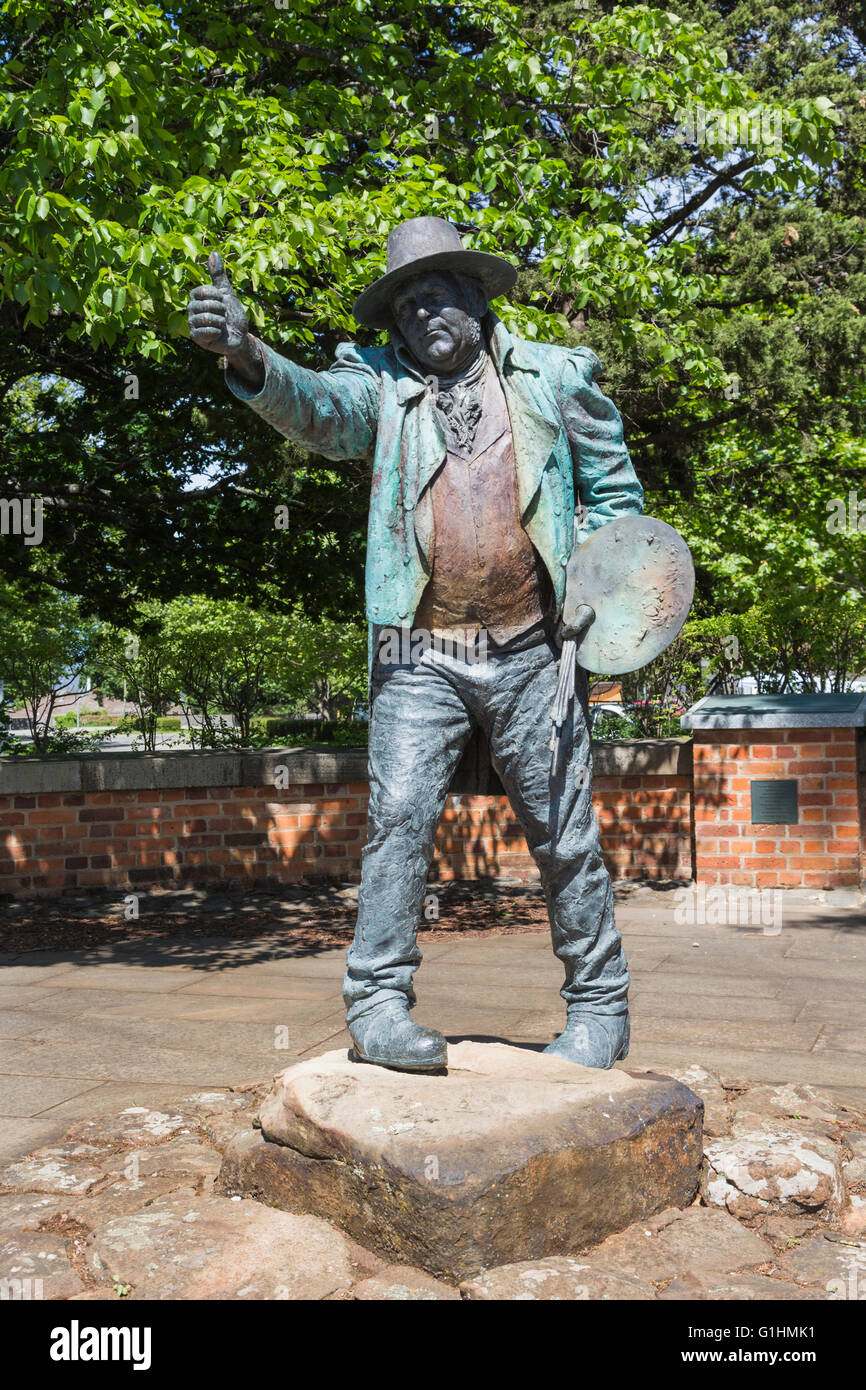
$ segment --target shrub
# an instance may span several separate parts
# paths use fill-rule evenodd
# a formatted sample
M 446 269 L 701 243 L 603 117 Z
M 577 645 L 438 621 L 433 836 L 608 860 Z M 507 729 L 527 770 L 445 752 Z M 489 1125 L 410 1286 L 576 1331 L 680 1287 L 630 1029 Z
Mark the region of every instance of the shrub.
M 181 728 L 181 716 L 158 716 L 149 722 L 156 732 L 179 732 Z M 115 727 L 115 733 L 144 733 L 142 717 L 127 716 L 118 721 Z
M 344 746 L 365 746 L 368 740 L 368 727 L 366 723 L 358 722 L 319 720 L 300 720 L 275 717 L 265 717 L 255 721 L 255 726 L 267 739 L 299 744 L 328 743 Z
M 98 711 L 90 711 L 82 713 L 81 718 L 82 725 L 97 727 L 107 727 L 112 726 L 118 721 L 103 709 Z

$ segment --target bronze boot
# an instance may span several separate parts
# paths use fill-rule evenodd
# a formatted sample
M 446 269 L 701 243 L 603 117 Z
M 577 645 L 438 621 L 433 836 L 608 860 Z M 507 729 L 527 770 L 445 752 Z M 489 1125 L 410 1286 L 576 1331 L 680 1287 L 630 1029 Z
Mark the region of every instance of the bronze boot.
M 569 1013 L 565 1031 L 543 1051 L 584 1066 L 609 1070 L 613 1063 L 626 1057 L 628 1052 L 630 1028 L 628 1014 L 604 1015 L 582 1012 Z
M 420 1026 L 411 1020 L 407 1003 L 391 998 L 365 1013 L 348 1026 L 355 1047 L 350 1054 L 350 1060 L 366 1062 L 397 1070 L 411 1072 L 443 1072 L 447 1066 L 447 1048 L 445 1038 L 435 1030 Z

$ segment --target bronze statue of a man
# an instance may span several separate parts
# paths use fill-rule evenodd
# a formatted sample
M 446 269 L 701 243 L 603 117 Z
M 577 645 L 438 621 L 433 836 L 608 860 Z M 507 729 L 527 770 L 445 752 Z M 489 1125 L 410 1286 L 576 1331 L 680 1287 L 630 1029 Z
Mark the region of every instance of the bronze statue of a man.
M 436 829 L 453 773 L 470 738 L 480 729 L 540 871 L 556 954 L 565 967 L 566 1028 L 546 1051 L 585 1065 L 606 1068 L 627 1054 L 629 978 L 591 803 L 590 738 L 582 705 L 574 700 L 562 733 L 568 753 L 551 771 L 549 712 L 557 690 L 559 644 L 580 634 L 562 625 L 566 572 L 574 546 L 611 519 L 642 511 L 642 493 L 624 443 L 620 415 L 595 382 L 601 364 L 591 350 L 518 340 L 489 309 L 489 301 L 512 288 L 517 273 L 504 258 L 464 249 L 456 227 L 428 216 L 402 223 L 389 236 L 387 271 L 353 305 L 357 321 L 391 333 L 385 348 L 341 344 L 331 369 L 318 373 L 295 365 L 254 338 L 217 254 L 211 257 L 212 285 L 194 289 L 188 318 L 194 342 L 225 357 L 227 386 L 280 433 L 328 460 L 367 458 L 373 465 L 366 572 L 367 617 L 371 633 L 370 798 L 357 924 L 343 986 L 356 1058 L 401 1070 L 436 1071 L 447 1065 L 445 1037 L 412 1021 L 418 930 Z M 433 640 L 395 644 L 390 638 L 408 628 Z

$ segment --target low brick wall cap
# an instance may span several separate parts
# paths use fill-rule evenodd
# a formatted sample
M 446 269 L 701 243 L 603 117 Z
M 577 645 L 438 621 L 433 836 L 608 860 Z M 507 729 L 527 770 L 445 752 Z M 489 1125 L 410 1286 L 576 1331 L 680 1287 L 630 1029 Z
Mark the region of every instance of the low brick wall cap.
M 124 752 L 79 754 L 40 758 L 0 758 L 0 794 L 13 795 L 66 792 L 92 792 L 197 787 L 274 786 L 277 767 L 287 768 L 286 785 L 362 782 L 367 780 L 368 749 L 321 745 L 246 750 L 174 750 L 151 753 Z M 597 776 L 690 774 L 692 766 L 690 739 L 600 741 L 593 744 L 594 770 Z
M 777 695 L 706 696 L 691 707 L 681 719 L 682 727 L 694 730 L 713 729 L 785 728 L 790 729 L 813 727 L 866 727 L 866 692 L 842 693 L 812 693 Z

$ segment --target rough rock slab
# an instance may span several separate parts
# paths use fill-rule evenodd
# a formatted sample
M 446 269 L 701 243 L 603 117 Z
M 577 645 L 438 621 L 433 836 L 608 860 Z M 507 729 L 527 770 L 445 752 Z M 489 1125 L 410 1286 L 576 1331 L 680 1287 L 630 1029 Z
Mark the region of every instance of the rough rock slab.
M 852 1151 L 853 1158 L 866 1161 L 866 1133 L 860 1132 L 847 1132 L 843 1134 L 843 1139 L 846 1144 Z
M 733 1102 L 735 1135 L 738 1129 L 753 1130 L 758 1127 L 756 1122 L 765 1119 L 783 1121 L 790 1127 L 789 1121 L 811 1122 L 816 1127 L 823 1125 L 831 1128 L 862 1120 L 864 1116 L 847 1101 L 837 1096 L 829 1095 L 810 1085 L 789 1084 L 751 1086 Z M 819 1127 L 811 1132 L 821 1132 Z
M 86 1228 L 92 1230 L 112 1219 L 129 1215 L 144 1208 L 159 1198 L 174 1194 L 193 1196 L 197 1194 L 189 1179 L 181 1175 L 165 1175 L 160 1177 L 121 1179 L 115 1180 L 111 1185 L 66 1206 L 65 1213 Z
M 276 1208 L 320 1214 L 384 1257 L 453 1279 L 468 1277 L 488 1266 L 576 1251 L 666 1207 L 689 1205 L 699 1185 L 702 1102 L 684 1085 L 660 1075 L 586 1069 L 554 1057 L 506 1045 L 466 1042 L 450 1047 L 448 1076 L 411 1075 L 350 1062 L 342 1049 L 290 1067 L 276 1081 L 261 1110 L 261 1132 L 237 1140 L 227 1149 L 218 1185 L 221 1192 L 256 1196 Z
M 649 1300 L 659 1296 L 658 1291 L 675 1282 L 688 1282 L 692 1295 L 675 1293 L 671 1297 L 707 1297 L 699 1291 L 704 1285 L 721 1287 L 736 1276 L 728 1271 L 749 1271 L 773 1258 L 773 1248 L 726 1213 L 694 1206 L 685 1211 L 673 1209 L 632 1225 L 582 1255 L 517 1263 L 488 1270 L 461 1285 L 461 1292 L 471 1300 Z
M 165 1144 L 126 1151 L 103 1162 L 102 1166 L 105 1172 L 117 1175 L 129 1181 L 167 1176 L 171 1176 L 189 1180 L 215 1178 L 219 1170 L 220 1156 L 215 1150 L 205 1145 L 174 1141 L 170 1141 Z
M 253 1110 L 237 1110 L 232 1112 L 203 1115 L 200 1122 L 207 1139 L 221 1152 L 237 1137 L 250 1129 L 253 1119 L 257 1114 L 258 1106 Z
M 70 1204 L 68 1200 L 53 1194 L 21 1193 L 14 1193 L 0 1197 L 0 1233 L 11 1231 L 36 1230 L 49 1218 L 68 1211 Z
M 41 1232 L 19 1231 L 8 1232 L 0 1243 L 0 1279 L 6 1292 L 3 1296 L 24 1297 L 30 1299 L 66 1299 L 83 1290 L 84 1284 L 71 1267 L 68 1259 L 66 1242 L 61 1237 Z
M 814 1213 L 809 1216 L 794 1216 L 778 1213 L 773 1213 L 762 1218 L 759 1229 L 761 1236 L 773 1243 L 777 1250 L 784 1252 L 795 1247 L 806 1235 L 815 1231 L 820 1219 Z
M 778 1267 L 782 1276 L 799 1284 L 819 1287 L 825 1298 L 843 1301 L 858 1301 L 866 1299 L 866 1243 L 827 1234 L 814 1234 L 806 1239 L 794 1250 L 779 1258 Z
M 849 1203 L 842 1211 L 840 1215 L 840 1227 L 843 1232 L 849 1235 L 860 1236 L 866 1233 L 866 1198 L 850 1192 L 849 1197 Z
M 762 1129 L 744 1133 L 730 1140 L 721 1139 L 707 1145 L 702 1194 L 707 1203 L 725 1208 L 735 1216 L 746 1217 L 768 1211 L 801 1214 L 805 1212 L 837 1213 L 844 1199 L 840 1148 L 819 1135 L 807 1135 L 775 1121 L 767 1121 Z
M 80 1122 L 68 1130 L 68 1136 L 94 1146 L 126 1144 L 138 1147 L 159 1144 L 170 1138 L 182 1137 L 192 1140 L 199 1139 L 197 1122 L 188 1115 L 177 1111 L 167 1112 L 140 1106 L 132 1106 L 117 1114 Z
M 815 1290 L 808 1290 L 790 1282 L 747 1272 L 734 1272 L 727 1275 L 716 1274 L 703 1276 L 693 1273 L 679 1277 L 658 1295 L 660 1301 L 792 1301 L 815 1300 L 820 1296 Z
M 224 1089 L 193 1092 L 182 1100 L 177 1108 L 183 1111 L 192 1110 L 196 1115 L 213 1114 L 247 1109 L 255 1102 L 257 1094 L 260 1100 L 269 1088 L 265 1085 L 251 1087 L 247 1089 Z
M 593 1268 L 590 1263 L 578 1257 L 560 1257 L 554 1256 L 538 1261 L 528 1261 L 497 1267 L 460 1284 L 461 1295 L 473 1301 L 651 1301 L 656 1295 L 653 1284 L 614 1273 L 606 1274 Z
M 210 1196 L 174 1196 L 158 1199 L 142 1211 L 110 1221 L 90 1235 L 86 1248 L 87 1265 L 103 1284 L 113 1280 L 132 1287 L 135 1300 L 216 1299 L 274 1300 L 321 1300 L 350 1287 L 355 1279 L 351 1243 L 317 1217 L 291 1215 L 248 1202 Z
M 0 1174 L 0 1187 L 6 1191 L 35 1192 L 64 1194 L 73 1197 L 82 1196 L 110 1180 L 101 1169 L 83 1159 L 66 1157 L 60 1150 L 54 1151 L 48 1149 L 37 1151 L 28 1158 L 5 1167 Z
M 866 1133 L 860 1132 L 848 1132 L 843 1135 L 843 1141 L 852 1154 L 850 1159 L 844 1159 L 844 1175 L 846 1186 L 850 1188 L 866 1184 Z
M 406 1266 L 392 1266 L 384 1273 L 361 1281 L 353 1288 L 352 1295 L 355 1300 L 365 1301 L 459 1301 L 460 1295 L 455 1288 L 436 1279 L 421 1270 Z
M 730 1116 L 727 1109 L 727 1095 L 717 1075 L 698 1065 L 692 1065 L 684 1068 L 672 1068 L 668 1070 L 669 1074 L 695 1092 L 704 1102 L 704 1113 L 703 1130 L 705 1136 L 715 1137 L 727 1134 L 730 1130 Z

